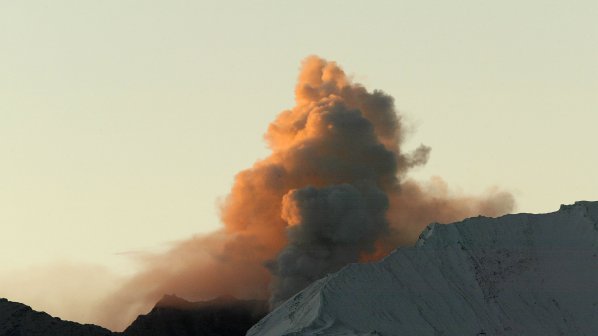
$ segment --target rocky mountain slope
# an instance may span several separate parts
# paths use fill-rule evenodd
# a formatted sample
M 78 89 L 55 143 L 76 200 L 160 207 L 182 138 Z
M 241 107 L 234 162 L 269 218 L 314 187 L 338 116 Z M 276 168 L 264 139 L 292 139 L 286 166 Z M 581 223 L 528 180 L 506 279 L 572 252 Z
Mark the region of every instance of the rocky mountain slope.
M 254 326 L 246 335 L 253 336 L 315 335 L 473 335 L 598 335 L 598 202 L 578 202 L 553 213 L 537 215 L 527 214 L 508 215 L 497 219 L 479 217 L 448 225 L 430 225 L 422 234 L 416 246 L 397 250 L 380 262 L 368 264 L 353 264 L 316 282 L 287 301 Z

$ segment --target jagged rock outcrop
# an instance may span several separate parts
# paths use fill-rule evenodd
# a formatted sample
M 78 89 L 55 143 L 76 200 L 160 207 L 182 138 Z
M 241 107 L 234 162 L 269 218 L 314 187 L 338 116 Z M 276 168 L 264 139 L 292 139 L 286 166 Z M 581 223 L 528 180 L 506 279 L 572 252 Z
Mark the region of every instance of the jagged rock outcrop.
M 496 219 L 479 217 L 448 225 L 430 225 L 421 235 L 416 246 L 397 250 L 380 262 L 368 264 L 353 264 L 316 282 L 287 301 L 250 329 L 248 336 L 317 335 L 416 335 L 421 336 L 462 335 L 598 335 L 598 202 L 578 202 L 553 213 L 537 215 L 529 214 L 507 215 Z
M 59 319 L 51 316 L 43 312 L 38 312 L 23 304 L 0 298 L 0 336 L 98 336 L 104 336 L 113 335 L 112 331 L 93 325 L 76 323 Z

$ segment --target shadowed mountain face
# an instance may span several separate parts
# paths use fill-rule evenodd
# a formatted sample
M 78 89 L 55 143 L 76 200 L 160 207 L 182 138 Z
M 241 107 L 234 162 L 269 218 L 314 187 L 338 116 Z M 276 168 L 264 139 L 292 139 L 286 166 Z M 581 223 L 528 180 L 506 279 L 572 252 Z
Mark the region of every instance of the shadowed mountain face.
M 38 312 L 23 304 L 9 301 L 5 299 L 0 299 L 0 336 L 48 336 L 52 335 L 69 336 L 103 336 L 114 335 L 109 330 L 93 325 L 85 325 L 56 318 L 42 312 Z
M 139 316 L 124 332 L 120 333 L 113 332 L 95 325 L 85 325 L 56 318 L 42 312 L 38 312 L 23 304 L 0 299 L 0 336 L 159 336 L 243 336 L 249 328 L 267 314 L 268 310 L 267 301 L 248 301 L 238 300 L 231 297 L 219 298 L 211 301 L 192 303 L 174 296 L 164 296 L 148 314 Z
M 255 300 L 247 301 L 238 300 L 231 297 L 226 297 L 204 302 L 192 303 L 174 296 L 165 296 L 149 314 L 139 316 L 123 333 L 128 336 L 191 335 L 204 336 L 230 336 L 245 335 L 246 331 L 268 313 L 268 305 L 266 301 L 259 301 Z

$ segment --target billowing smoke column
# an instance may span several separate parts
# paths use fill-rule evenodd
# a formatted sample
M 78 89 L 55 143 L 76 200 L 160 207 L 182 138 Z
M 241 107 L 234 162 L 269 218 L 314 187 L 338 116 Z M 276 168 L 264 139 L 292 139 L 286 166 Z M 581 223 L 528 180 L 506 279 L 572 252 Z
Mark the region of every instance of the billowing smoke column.
M 297 106 L 293 109 L 283 112 L 270 127 L 267 137 L 274 151 L 270 165 L 277 167 L 283 180 L 291 182 L 283 195 L 280 216 L 286 228 L 288 243 L 269 266 L 275 277 L 272 288 L 271 302 L 276 305 L 324 275 L 337 270 L 348 263 L 359 261 L 362 255 L 375 253 L 376 241 L 391 233 L 386 215 L 389 205 L 387 193 L 399 192 L 399 173 L 404 173 L 409 167 L 426 161 L 428 149 L 423 147 L 411 155 L 403 155 L 399 147 L 402 137 L 400 121 L 394 109 L 392 97 L 379 92 L 368 93 L 362 86 L 349 83 L 343 71 L 334 63 L 312 57 L 305 60 L 296 93 Z
M 401 147 L 404 135 L 401 119 L 395 110 L 392 98 L 380 91 L 369 92 L 363 87 L 350 81 L 343 71 L 334 63 L 310 56 L 303 63 L 296 90 L 296 107 L 281 113 L 269 127 L 266 138 L 273 154 L 236 176 L 234 185 L 222 208 L 223 229 L 210 235 L 194 238 L 179 244 L 166 254 L 145 257 L 145 269 L 130 280 L 114 297 L 107 299 L 102 318 L 103 324 L 120 330 L 139 312 L 145 310 L 164 294 L 177 294 L 190 299 L 204 299 L 224 294 L 240 297 L 270 297 L 271 303 L 276 305 L 317 279 L 351 262 L 379 259 L 400 244 L 412 244 L 423 227 L 431 222 L 449 222 L 480 214 L 494 216 L 512 211 L 514 204 L 511 194 L 494 190 L 481 197 L 464 197 L 451 195 L 443 181 L 439 178 L 424 185 L 405 178 L 409 168 L 426 163 L 430 149 L 424 145 L 407 154 Z
M 399 193 L 399 178 L 412 166 L 425 163 L 429 149 L 423 146 L 406 155 L 401 152 L 402 128 L 391 97 L 379 91 L 371 93 L 361 86 L 349 82 L 344 72 L 334 63 L 313 56 L 305 60 L 296 90 L 296 105 L 293 109 L 282 112 L 270 126 L 266 137 L 273 152 L 270 157 L 238 175 L 235 186 L 223 210 L 223 219 L 226 227 L 236 233 L 249 233 L 264 246 L 272 245 L 267 240 L 274 235 L 281 244 L 271 251 L 277 257 L 267 264 L 275 278 L 272 284 L 272 301 L 275 305 L 322 276 L 375 251 L 377 241 L 391 233 L 386 216 L 389 205 L 388 193 Z

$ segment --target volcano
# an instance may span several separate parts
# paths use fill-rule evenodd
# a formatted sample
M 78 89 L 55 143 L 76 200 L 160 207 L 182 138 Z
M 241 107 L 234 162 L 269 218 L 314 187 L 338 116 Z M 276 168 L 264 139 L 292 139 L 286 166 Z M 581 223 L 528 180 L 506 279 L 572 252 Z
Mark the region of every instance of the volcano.
M 266 316 L 268 305 L 266 301 L 245 301 L 223 296 L 211 301 L 195 303 L 173 296 L 164 296 L 148 314 L 139 316 L 123 333 L 113 333 L 101 327 L 65 321 L 34 310 L 22 304 L 0 299 L 0 336 L 43 335 L 105 336 L 111 335 L 178 336 L 197 335 L 224 336 L 243 335 L 254 336 L 329 335 L 505 335 L 598 335 L 598 206 L 598 202 L 581 201 L 547 214 L 514 214 L 496 218 L 476 217 L 452 224 L 431 224 L 420 235 L 415 246 L 399 248 L 379 262 L 351 264 L 318 280 L 283 303 Z

